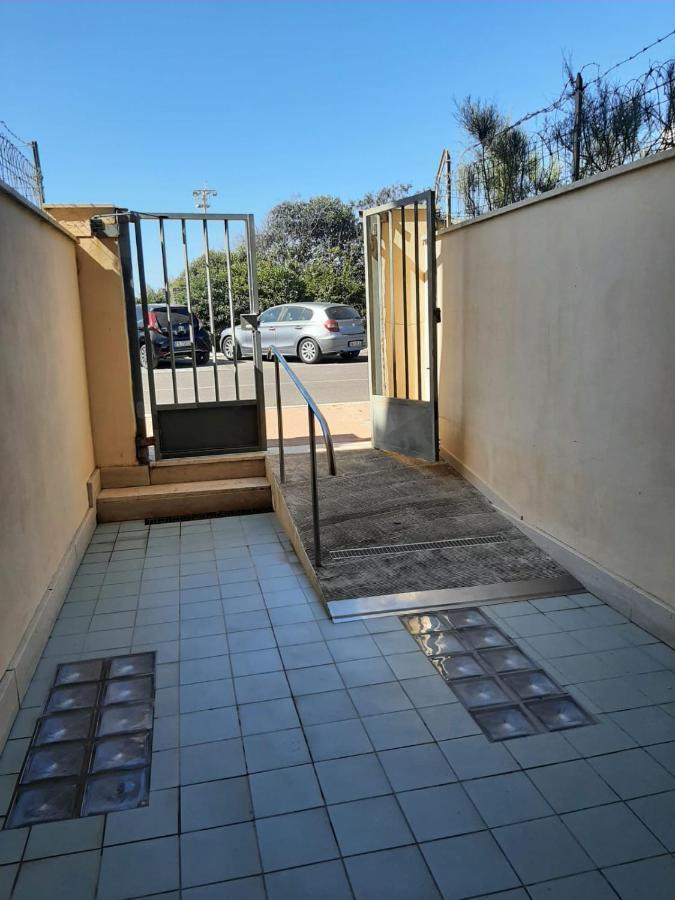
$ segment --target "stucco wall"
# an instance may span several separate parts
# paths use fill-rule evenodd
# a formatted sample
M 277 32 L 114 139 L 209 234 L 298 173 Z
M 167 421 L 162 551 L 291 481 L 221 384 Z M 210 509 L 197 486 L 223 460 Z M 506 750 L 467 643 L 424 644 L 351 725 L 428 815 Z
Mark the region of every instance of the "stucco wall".
M 442 310 L 439 355 L 439 405 L 441 446 L 527 523 L 598 565 L 601 569 L 675 608 L 675 152 L 669 153 L 507 212 L 444 232 L 438 240 L 439 300 Z
M 77 260 L 90 401 L 90 407 L 96 464 L 98 468 L 137 465 L 135 441 L 136 432 L 123 287 L 117 242 L 113 239 L 92 237 L 90 221 L 93 216 L 111 214 L 115 207 L 99 205 L 49 205 L 46 210 L 77 238 Z
M 72 239 L 9 194 L 0 189 L 0 536 L 0 680 L 89 509 L 86 483 L 94 467 L 75 244 Z

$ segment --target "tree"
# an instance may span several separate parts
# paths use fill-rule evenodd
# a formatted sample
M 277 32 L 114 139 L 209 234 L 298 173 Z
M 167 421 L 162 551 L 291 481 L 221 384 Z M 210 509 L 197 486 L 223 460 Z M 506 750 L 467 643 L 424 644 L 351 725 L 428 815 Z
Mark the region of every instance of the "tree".
M 365 269 L 359 209 L 394 201 L 409 192 L 411 186 L 401 184 L 387 187 L 348 203 L 336 197 L 319 196 L 304 200 L 287 200 L 272 208 L 257 235 L 257 267 L 258 293 L 261 307 L 310 300 L 348 304 L 357 307 L 362 314 L 365 310 Z M 230 321 L 225 251 L 212 251 L 209 256 L 215 331 L 219 332 Z M 241 245 L 231 252 L 231 275 L 235 322 L 248 308 L 248 277 L 245 245 Z M 209 316 L 205 257 L 200 255 L 189 264 L 191 304 L 201 321 L 208 324 Z M 187 302 L 184 272 L 170 282 L 171 303 L 183 305 Z M 149 289 L 148 302 L 164 302 L 164 291 Z

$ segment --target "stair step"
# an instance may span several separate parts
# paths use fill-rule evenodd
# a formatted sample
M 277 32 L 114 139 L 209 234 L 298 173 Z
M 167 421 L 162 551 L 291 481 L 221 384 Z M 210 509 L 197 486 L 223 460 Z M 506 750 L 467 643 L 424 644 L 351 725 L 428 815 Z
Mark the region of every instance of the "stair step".
M 150 464 L 150 484 L 154 485 L 239 478 L 261 477 L 265 475 L 265 454 L 258 452 L 212 456 L 191 457 L 164 460 Z
M 97 514 L 99 522 L 107 522 L 186 515 L 241 511 L 255 509 L 266 510 L 271 509 L 271 489 L 266 477 L 251 477 L 222 479 L 164 484 L 153 484 L 146 486 L 103 489 L 97 498 Z

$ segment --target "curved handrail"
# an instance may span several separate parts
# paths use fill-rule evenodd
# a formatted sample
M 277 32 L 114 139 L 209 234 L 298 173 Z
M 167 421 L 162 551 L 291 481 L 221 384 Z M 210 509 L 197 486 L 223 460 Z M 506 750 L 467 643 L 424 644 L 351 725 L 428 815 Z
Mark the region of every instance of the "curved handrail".
M 269 352 L 276 358 L 298 390 L 319 423 L 322 431 L 326 448 L 328 460 L 329 473 L 332 475 L 337 475 L 334 447 L 329 427 L 324 417 L 320 411 L 316 403 L 298 377 L 292 370 L 282 353 L 273 345 L 269 347 Z

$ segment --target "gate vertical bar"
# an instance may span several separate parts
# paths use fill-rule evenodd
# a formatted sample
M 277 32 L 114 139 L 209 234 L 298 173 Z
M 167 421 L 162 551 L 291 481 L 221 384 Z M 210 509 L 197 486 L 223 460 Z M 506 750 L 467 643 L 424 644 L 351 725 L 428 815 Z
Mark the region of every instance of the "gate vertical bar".
M 259 330 L 256 328 L 253 335 L 254 365 L 254 373 L 256 400 L 257 406 L 260 444 L 262 450 L 267 448 L 265 409 L 263 363 Z M 250 311 L 257 314 L 259 307 L 258 298 L 256 259 L 256 244 L 254 218 L 250 213 L 245 220 L 247 244 L 247 257 Z
M 405 205 L 401 206 L 401 228 L 402 232 L 401 263 L 402 291 L 403 323 L 404 357 L 405 396 L 408 400 L 410 395 L 409 388 L 409 359 L 408 336 L 407 297 L 407 285 L 406 280 L 407 276 L 406 263 L 406 236 Z
M 417 371 L 417 400 L 423 400 L 421 360 L 421 317 L 420 294 L 419 250 L 419 206 L 418 201 L 414 201 L 414 255 L 415 277 L 415 295 L 416 317 L 416 349 Z
M 212 337 L 212 344 L 213 364 L 215 397 L 217 403 L 220 399 L 218 374 L 217 351 L 217 343 L 215 333 L 215 329 L 212 290 L 210 268 L 210 262 L 208 232 L 208 222 L 206 218 L 202 219 L 203 226 L 203 237 L 208 307 L 209 311 L 210 332 Z
M 435 461 L 439 458 L 437 376 L 437 336 L 436 332 L 438 319 L 436 302 L 437 298 L 436 283 L 435 226 L 435 204 L 433 191 L 428 191 L 427 196 L 427 261 L 428 319 L 429 359 L 429 380 L 430 400 L 433 405 L 434 415 L 434 447 Z
M 148 449 L 147 449 L 142 377 L 139 355 L 139 346 L 132 258 L 128 217 L 124 214 L 118 214 L 120 260 L 123 279 L 125 303 L 125 311 L 133 397 L 136 426 L 135 442 L 137 459 L 140 464 L 148 464 Z
M 148 324 L 148 305 L 141 226 L 141 220 L 134 215 L 134 223 L 136 250 L 136 257 L 143 318 L 144 336 L 146 347 L 151 347 L 151 341 Z M 154 440 L 155 454 L 155 459 L 158 460 L 162 458 L 157 411 L 154 369 L 149 362 L 147 370 L 148 384 Z
M 280 380 L 280 369 L 278 357 L 275 355 L 274 359 L 275 369 L 275 381 L 277 412 L 278 436 L 280 475 L 280 482 L 284 484 L 285 478 L 285 465 L 283 435 L 283 423 L 282 404 Z
M 230 327 L 232 331 L 233 353 L 234 378 L 235 384 L 235 396 L 238 401 L 240 398 L 240 393 L 235 326 L 231 270 L 231 259 L 229 233 L 229 228 L 227 220 L 224 221 L 224 241 L 226 260 L 227 281 L 230 322 Z
M 172 382 L 174 398 L 174 402 L 178 404 L 177 378 L 176 371 L 172 321 L 170 297 L 170 290 L 164 231 L 164 220 L 160 217 L 159 224 L 160 243 L 164 283 L 166 312 L 167 312 L 170 355 L 172 374 Z
M 189 257 L 187 243 L 185 219 L 181 219 L 181 229 L 185 274 L 186 302 L 188 310 L 190 323 L 190 335 L 192 347 L 192 357 L 193 379 L 195 398 L 195 402 L 199 403 L 199 393 L 196 354 L 196 339 L 192 309 L 191 296 L 189 266 Z
M 580 180 L 580 163 L 582 128 L 582 110 L 583 88 L 583 81 L 581 73 L 577 73 L 575 81 L 574 101 L 575 101 L 574 123 L 573 138 L 573 148 L 572 181 Z
M 391 319 L 391 333 L 392 337 L 390 350 L 392 362 L 393 390 L 392 396 L 395 398 L 398 396 L 397 385 L 396 333 L 395 317 L 394 260 L 393 216 L 390 209 L 387 214 L 388 220 L 388 229 L 389 281 L 390 297 Z M 385 355 L 385 367 L 386 365 L 386 353 Z

